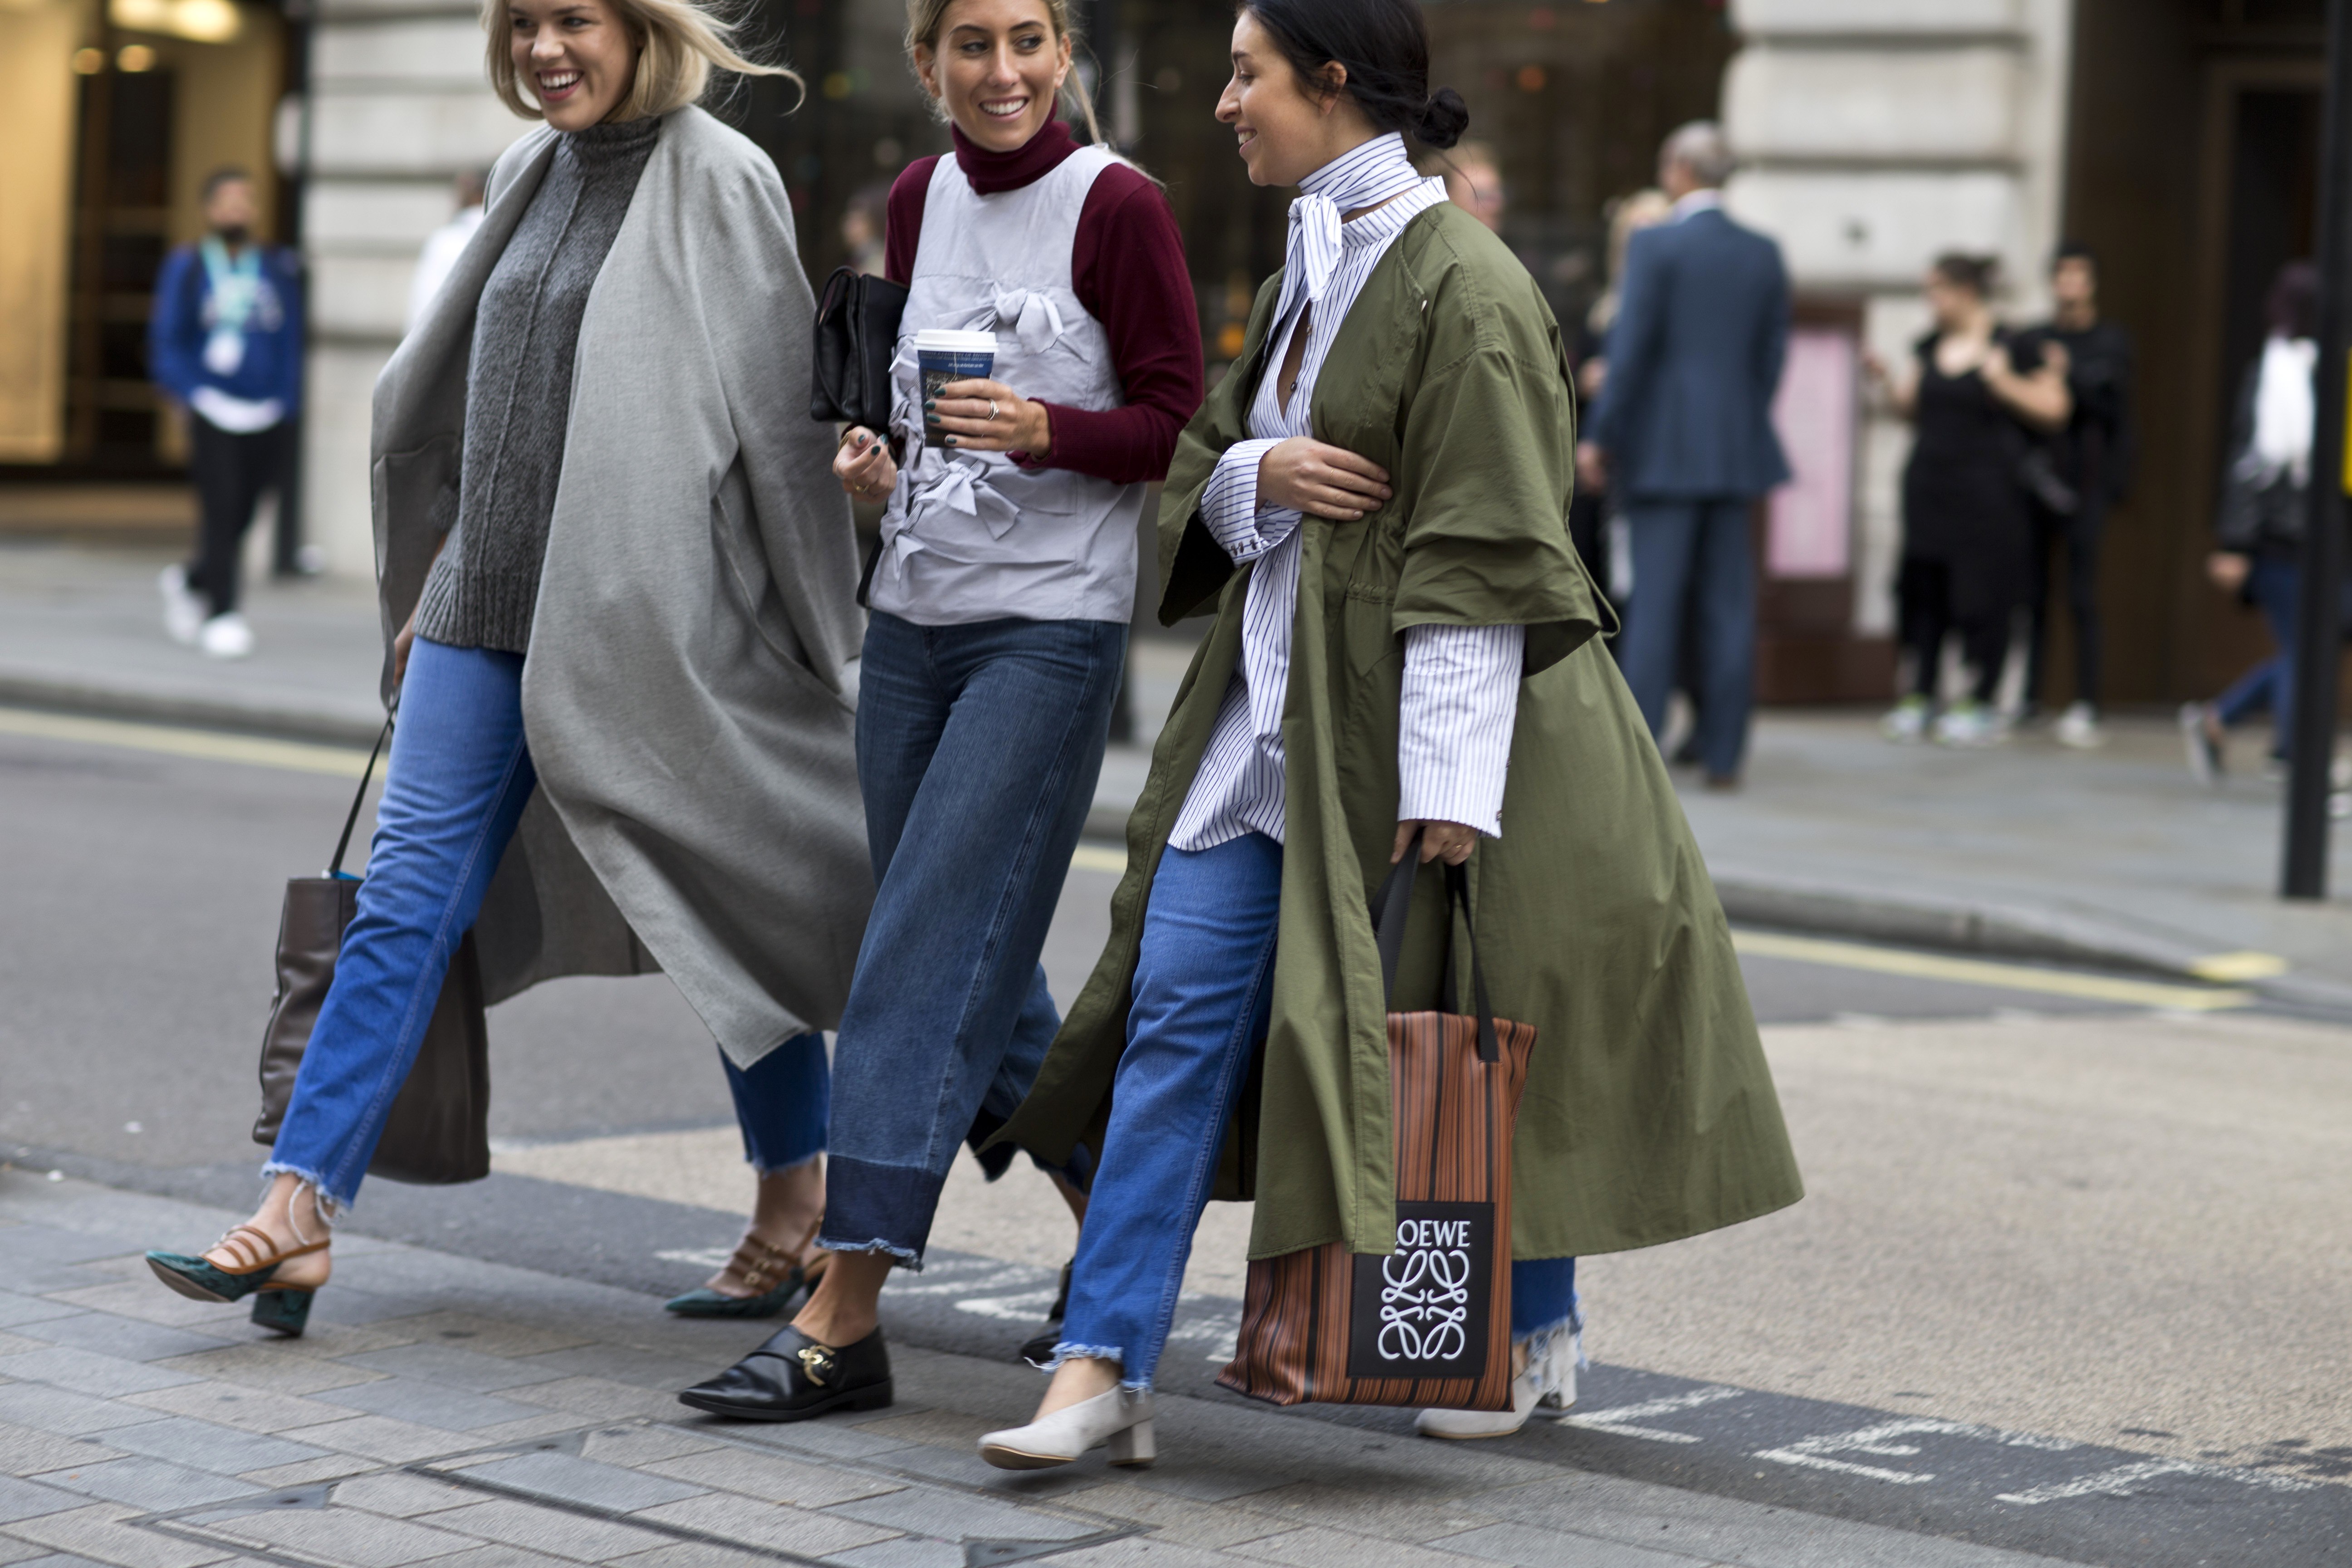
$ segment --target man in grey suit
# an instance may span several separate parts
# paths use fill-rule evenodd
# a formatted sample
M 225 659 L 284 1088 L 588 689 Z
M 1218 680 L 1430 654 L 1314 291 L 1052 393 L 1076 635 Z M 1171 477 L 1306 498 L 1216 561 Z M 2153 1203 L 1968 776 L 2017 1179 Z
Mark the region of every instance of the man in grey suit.
M 1756 582 L 1750 518 L 1755 500 L 1790 476 L 1769 417 L 1786 350 L 1790 305 L 1787 274 L 1775 242 L 1733 222 L 1721 207 L 1720 188 L 1734 162 L 1719 127 L 1703 121 L 1676 130 L 1661 149 L 1660 183 L 1675 205 L 1669 221 L 1634 234 L 1627 256 L 1620 311 L 1607 339 L 1607 379 L 1577 457 L 1585 484 L 1614 484 L 1628 521 L 1634 580 L 1619 655 L 1626 679 L 1654 736 L 1663 729 L 1689 621 L 1696 664 L 1690 675 L 1699 713 L 1696 744 L 1711 788 L 1738 786 L 1752 708 L 1756 632 Z

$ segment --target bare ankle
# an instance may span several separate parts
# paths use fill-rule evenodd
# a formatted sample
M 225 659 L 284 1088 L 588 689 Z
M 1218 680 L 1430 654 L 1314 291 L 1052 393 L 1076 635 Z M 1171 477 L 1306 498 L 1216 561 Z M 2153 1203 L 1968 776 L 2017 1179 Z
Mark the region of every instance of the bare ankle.
M 1058 1367 L 1037 1412 L 1040 1417 L 1097 1397 L 1120 1385 L 1122 1363 L 1094 1357 L 1071 1357 Z

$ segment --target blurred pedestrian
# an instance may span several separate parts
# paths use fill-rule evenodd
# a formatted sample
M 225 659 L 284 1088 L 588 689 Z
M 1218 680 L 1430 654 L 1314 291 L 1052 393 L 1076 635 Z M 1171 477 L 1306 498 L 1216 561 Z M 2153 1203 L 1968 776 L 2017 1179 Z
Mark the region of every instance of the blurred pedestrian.
M 1720 188 L 1735 163 L 1719 126 L 1702 121 L 1677 129 L 1660 151 L 1660 185 L 1675 203 L 1669 221 L 1630 237 L 1621 306 L 1607 337 L 1607 383 L 1577 457 L 1580 480 L 1617 489 L 1628 519 L 1634 585 L 1618 657 L 1654 737 L 1663 732 L 1687 630 L 1695 646 L 1699 754 L 1709 788 L 1737 788 L 1745 754 L 1753 695 L 1757 598 L 1751 519 L 1755 500 L 1790 475 L 1769 417 L 1785 355 L 1790 308 L 1789 280 L 1777 244 L 1733 221 L 1723 210 Z
M 846 264 L 862 274 L 880 276 L 887 272 L 887 251 L 885 240 L 889 186 L 880 184 L 865 186 L 853 195 L 842 217 L 841 233 L 846 255 Z
M 1995 700 L 2011 640 L 2013 612 L 2026 602 L 2032 577 L 2032 530 L 2020 470 L 2030 443 L 2023 420 L 2046 432 L 2063 428 L 2072 411 L 2063 345 L 2023 342 L 1998 324 L 1988 299 L 1997 272 L 1994 258 L 1950 253 L 1934 262 L 1924 287 L 1935 328 L 1916 343 L 1914 374 L 1897 384 L 1875 356 L 1865 362 L 1874 384 L 1888 389 L 1895 410 L 1915 425 L 1916 439 L 1903 479 L 1904 535 L 1896 590 L 1903 642 L 1913 657 L 1912 689 L 1882 721 L 1887 738 L 1908 743 L 1927 736 L 1953 746 L 1993 745 L 2007 737 Z M 1971 693 L 1937 716 L 1934 710 L 1944 641 L 1956 629 L 1974 679 Z
M 858 713 L 859 775 L 878 893 L 838 1033 L 824 1246 L 834 1252 L 824 1280 L 792 1324 L 682 1400 L 713 1413 L 785 1422 L 888 1405 L 894 1395 L 878 1299 L 893 1267 L 920 1267 L 940 1194 L 961 1144 L 983 1142 L 1019 1106 L 1062 1022 L 1039 959 L 1098 777 L 1134 608 L 1140 513 L 1202 391 L 1198 312 L 1174 214 L 1158 184 L 1104 144 L 1073 67 L 1068 0 L 915 0 L 906 41 L 917 76 L 950 122 L 953 154 L 917 161 L 890 193 L 886 276 L 908 286 L 889 430 L 845 430 L 834 467 L 843 489 L 888 497 L 871 586 Z M 1044 1163 L 1076 1211 L 1092 1171 L 1088 1156 Z M 982 374 L 923 369 L 922 356 L 948 351 L 988 355 Z M 1094 144 L 1081 145 L 1054 112 L 1066 86 Z M 1035 1354 L 1045 1358 L 1061 1314 L 1056 1306 Z M 992 1174 L 1011 1154 L 1002 1148 L 982 1159 Z M 936 348 L 940 331 L 976 342 Z
M 1607 384 L 1606 336 L 1620 310 L 1627 249 L 1635 233 L 1670 219 L 1674 203 L 1664 192 L 1650 186 L 1612 201 L 1605 211 L 1608 228 L 1605 286 L 1591 305 L 1576 334 L 1570 354 L 1579 402 L 1580 428 L 1587 423 Z M 1622 506 L 1614 501 L 1606 485 L 1580 481 L 1570 504 L 1570 536 L 1587 569 L 1621 612 L 1630 601 L 1631 563 L 1621 541 L 1626 526 Z
M 1416 164 L 1424 174 L 1443 177 L 1447 198 L 1475 216 L 1489 231 L 1500 235 L 1507 197 L 1497 158 L 1490 143 L 1475 140 L 1462 142 L 1448 152 L 1425 156 Z
M 2282 765 L 2291 758 L 2294 654 L 2300 595 L 2300 567 L 2315 415 L 2315 371 L 2317 362 L 2318 274 L 2309 262 L 2293 262 L 2279 272 L 2264 301 L 2266 334 L 2260 356 L 2242 379 L 2208 575 L 2217 587 L 2259 607 L 2270 629 L 2275 647 L 2210 703 L 2189 702 L 2179 714 L 2190 770 L 2202 783 L 2218 783 L 2223 774 L 2226 729 L 2267 708 L 2273 721 L 2271 757 Z
M 1389 1252 L 1396 1242 L 1387 1016 L 1366 904 L 1390 858 L 1473 864 L 1485 986 L 1510 1016 L 1559 1042 L 1609 1039 L 1606 1052 L 1537 1047 L 1515 1130 L 1510 1410 L 1423 1410 L 1415 1429 L 1434 1437 L 1498 1437 L 1573 1401 L 1579 1331 L 1575 1251 L 1642 1246 L 1744 1218 L 1795 1199 L 1798 1186 L 1725 928 L 1654 749 L 1596 636 L 1602 616 L 1559 529 L 1572 482 L 1572 425 L 1553 317 L 1520 261 L 1407 161 L 1404 135 L 1443 148 L 1469 120 L 1456 92 L 1429 89 L 1425 23 L 1413 0 L 1249 0 L 1234 26 L 1234 75 L 1217 107 L 1255 185 L 1296 186 L 1284 270 L 1260 291 L 1247 350 L 1183 434 L 1161 509 L 1166 621 L 1214 608 L 1217 617 L 1154 757 L 1105 952 L 1007 1137 L 1056 1159 L 1106 1131 L 1055 1377 L 1032 1423 L 983 1436 L 982 1457 L 1009 1469 L 1064 1465 L 1108 1443 L 1114 1464 L 1154 1458 L 1151 1394 L 1197 1224 L 1227 1150 L 1255 1178 L 1254 1257 L 1267 1258 L 1339 1239 L 1356 1253 Z M 1396 1011 L 1441 1005 L 1444 938 L 1431 875 L 1395 969 Z
M 2074 635 L 2074 696 L 2053 731 L 2060 743 L 2084 750 L 2104 743 L 2099 723 L 2103 647 L 2099 600 L 2100 543 L 2109 510 L 2126 492 L 2133 457 L 2130 411 L 2133 347 L 2128 332 L 2100 314 L 2097 260 L 2088 247 L 2072 243 L 2059 248 L 2051 269 L 2052 321 L 2019 334 L 2031 357 L 2050 342 L 2063 348 L 2073 413 L 2063 430 L 2039 433 L 2022 468 L 2033 532 L 2030 596 L 2031 626 L 2024 700 L 2030 711 L 2038 711 L 2043 697 L 2052 605 L 2052 557 L 2063 547 L 2066 562 L 2067 602 Z
M 490 1001 L 556 974 L 662 970 L 717 1037 L 760 1185 L 747 1241 L 713 1291 L 751 1305 L 796 1291 L 815 1270 L 828 1078 L 822 1030 L 837 1018 L 871 889 L 854 777 L 856 553 L 846 509 L 827 472 L 832 437 L 805 416 L 814 298 L 797 265 L 790 202 L 767 154 L 694 105 L 717 70 L 788 76 L 738 54 L 724 23 L 689 0 L 509 0 L 486 13 L 492 89 L 517 115 L 548 121 L 509 148 L 491 174 L 482 226 L 377 383 L 374 402 L 375 532 L 387 652 L 383 696 L 399 716 L 365 879 L 266 1172 L 271 1183 L 257 1213 L 204 1256 L 149 1255 L 164 1283 L 199 1300 L 254 1300 L 257 1323 L 298 1334 L 329 1271 L 330 1223 L 355 1197 L 461 938 L 475 924 L 494 874 L 505 890 L 480 945 Z
M 455 211 L 453 216 L 427 236 L 413 276 L 404 332 L 413 332 L 424 320 L 441 287 L 483 218 L 487 171 L 476 169 L 461 172 L 454 181 Z
M 278 490 L 282 517 L 291 500 L 284 492 L 302 382 L 302 313 L 299 261 L 290 250 L 263 242 L 255 233 L 258 206 L 253 179 L 243 168 L 225 167 L 207 174 L 202 188 L 205 238 L 169 253 L 155 284 L 150 320 L 150 370 L 164 394 L 186 411 L 200 519 L 196 552 L 188 563 L 164 568 L 160 583 L 167 635 L 215 658 L 243 658 L 254 648 L 254 634 L 239 608 L 243 542 L 263 494 Z

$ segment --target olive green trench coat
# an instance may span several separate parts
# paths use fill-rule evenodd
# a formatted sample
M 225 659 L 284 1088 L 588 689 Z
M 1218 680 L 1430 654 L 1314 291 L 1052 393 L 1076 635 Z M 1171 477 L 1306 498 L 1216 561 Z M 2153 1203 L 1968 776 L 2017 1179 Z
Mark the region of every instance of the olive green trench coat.
M 1355 1253 L 1389 1253 L 1394 1243 L 1391 1090 L 1382 981 L 1367 906 L 1395 837 L 1402 632 L 1415 624 L 1526 626 L 1527 650 L 1498 838 L 1481 841 L 1469 863 L 1480 959 L 1497 1015 L 1534 1025 L 1538 1037 L 1515 1137 L 1514 1253 L 1520 1258 L 1582 1255 L 1659 1244 L 1750 1218 L 1795 1202 L 1802 1190 L 1719 902 L 1640 714 L 1597 633 L 1602 610 L 1569 541 L 1574 418 L 1557 324 L 1518 261 L 1461 209 L 1443 203 L 1414 218 L 1379 263 L 1335 339 L 1312 395 L 1315 434 L 1388 468 L 1395 498 L 1360 523 L 1307 521 L 1283 731 L 1286 753 L 1286 847 L 1270 1027 L 1255 1089 L 1227 1143 L 1221 1195 L 1255 1195 L 1251 1257 L 1267 1258 L 1342 1238 Z M 1220 454 L 1238 439 L 1263 365 L 1278 276 L 1260 290 L 1241 358 L 1181 437 L 1160 514 L 1165 623 L 1214 605 L 1218 618 L 1186 675 L 1129 827 L 1129 868 L 1113 898 L 1111 940 L 1005 1136 L 1054 1161 L 1100 1135 L 1120 1054 L 1150 882 L 1237 664 L 1246 582 L 1202 522 L 1200 500 Z M 1421 877 L 1396 1005 L 1434 1005 L 1445 939 L 1440 877 Z

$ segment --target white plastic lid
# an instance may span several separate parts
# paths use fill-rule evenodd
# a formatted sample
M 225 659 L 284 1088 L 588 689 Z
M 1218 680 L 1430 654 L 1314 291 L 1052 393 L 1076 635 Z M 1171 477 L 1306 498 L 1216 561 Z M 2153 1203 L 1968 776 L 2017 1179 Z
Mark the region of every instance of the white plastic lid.
M 998 345 L 992 332 L 925 328 L 915 334 L 915 349 L 919 353 L 924 352 L 959 353 L 994 353 Z

